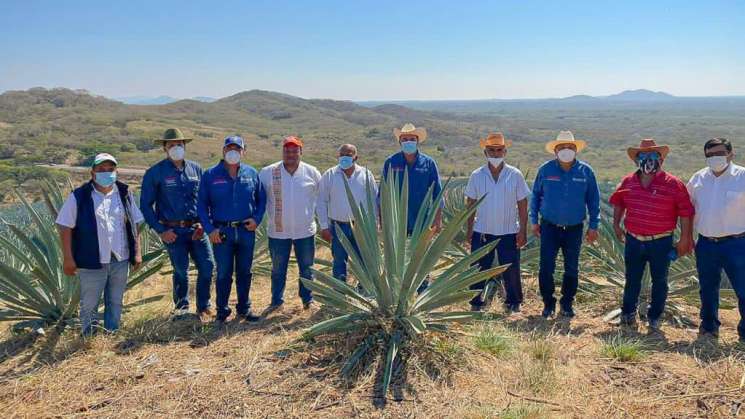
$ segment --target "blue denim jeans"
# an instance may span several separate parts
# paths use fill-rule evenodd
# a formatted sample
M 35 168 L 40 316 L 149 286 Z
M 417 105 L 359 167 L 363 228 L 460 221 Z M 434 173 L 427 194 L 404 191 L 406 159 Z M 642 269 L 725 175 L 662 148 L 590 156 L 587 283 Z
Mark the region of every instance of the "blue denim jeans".
M 511 234 L 499 236 L 473 232 L 471 239 L 471 251 L 473 252 L 494 241 L 499 239 L 496 248 L 480 259 L 477 263 L 482 271 L 492 268 L 496 252 L 498 259 L 499 265 L 510 263 L 510 267 L 505 271 L 501 275 L 506 293 L 505 304 L 510 305 L 521 304 L 523 300 L 520 273 L 520 251 L 516 245 L 516 234 Z M 475 306 L 482 306 L 484 303 L 483 296 L 478 295 L 471 300 L 471 304 Z M 483 290 L 487 281 L 483 281 L 471 286 L 470 289 L 475 290 Z
M 558 253 L 560 249 L 564 259 L 564 272 L 561 289 L 562 295 L 560 302 L 561 306 L 567 308 L 571 307 L 578 288 L 579 260 L 583 234 L 583 224 L 566 228 L 560 227 L 542 220 L 541 224 L 539 282 L 539 288 L 545 305 L 551 307 L 555 306 L 556 300 L 553 295 L 555 287 L 554 280 L 554 275 Z
M 700 311 L 701 327 L 709 332 L 718 331 L 720 323 L 718 316 L 720 283 L 722 270 L 726 273 L 729 280 L 737 297 L 740 319 L 738 326 L 738 333 L 741 338 L 745 337 L 745 238 L 738 238 L 715 242 L 699 236 L 695 249 L 700 288 L 701 307 Z
M 80 291 L 80 317 L 82 333 L 86 337 L 93 333 L 102 293 L 104 298 L 104 329 L 111 331 L 119 329 L 123 305 L 123 297 L 126 287 L 129 270 L 129 261 L 116 261 L 112 259 L 111 263 L 105 264 L 99 269 L 79 269 Z
M 295 256 L 299 270 L 300 277 L 312 280 L 312 274 L 311 269 L 314 263 L 315 251 L 315 239 L 313 235 L 302 239 L 281 239 L 269 238 L 268 241 L 272 265 L 271 281 L 272 305 L 279 305 L 284 303 L 283 297 L 286 284 L 288 266 L 292 247 L 294 246 Z M 303 303 L 311 302 L 312 298 L 311 290 L 305 287 L 298 278 L 299 288 L 299 295 Z
M 668 291 L 668 272 L 670 263 L 669 254 L 673 245 L 673 236 L 647 241 L 641 241 L 626 233 L 626 238 L 624 254 L 625 264 L 625 281 L 622 308 L 622 312 L 627 315 L 636 314 L 644 273 L 648 263 L 651 279 L 651 289 L 650 300 L 647 315 L 650 320 L 655 320 L 661 317 L 663 313 Z
M 235 285 L 237 297 L 236 311 L 238 315 L 244 315 L 249 311 L 251 304 L 249 296 L 252 277 L 251 269 L 253 260 L 255 240 L 255 232 L 251 232 L 241 227 L 224 227 L 219 230 L 225 234 L 225 239 L 219 244 L 214 244 L 214 254 L 217 267 L 216 296 L 217 319 L 225 319 L 230 315 L 231 311 L 228 304 L 233 282 L 233 275 L 235 275 Z
M 351 243 L 358 256 L 360 253 L 358 246 L 352 232 L 352 227 L 350 223 L 343 223 L 331 220 L 330 228 L 332 236 L 331 250 L 333 259 L 332 270 L 333 277 L 346 282 L 347 278 L 347 263 L 349 256 L 342 244 L 337 234 L 336 225 L 340 229 L 345 236 Z
M 188 279 L 189 257 L 193 260 L 198 272 L 196 283 L 197 312 L 200 312 L 211 307 L 210 294 L 214 265 L 210 243 L 206 234 L 199 240 L 192 240 L 194 228 L 172 228 L 177 235 L 176 241 L 166 245 L 173 270 L 173 300 L 175 309 L 188 309 L 190 305 L 189 298 L 189 283 Z

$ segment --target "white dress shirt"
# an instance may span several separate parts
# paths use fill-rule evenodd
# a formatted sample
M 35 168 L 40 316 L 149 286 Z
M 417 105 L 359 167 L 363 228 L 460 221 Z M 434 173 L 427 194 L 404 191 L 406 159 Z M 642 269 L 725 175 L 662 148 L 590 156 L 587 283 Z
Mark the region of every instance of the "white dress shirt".
M 348 177 L 338 165 L 329 169 L 323 174 L 319 186 L 319 195 L 317 205 L 317 213 L 321 229 L 328 229 L 330 220 L 348 222 L 354 219 L 345 186 L 344 178 L 347 178 L 350 189 L 355 200 L 362 208 L 366 208 L 367 196 L 367 184 L 370 183 L 373 203 L 377 194 L 377 187 L 374 176 L 370 170 L 355 164 L 353 174 Z
M 519 224 L 517 202 L 527 198 L 531 192 L 520 170 L 505 163 L 495 182 L 488 163 L 472 172 L 465 190 L 466 197 L 477 200 L 486 195 L 484 200 L 477 210 L 474 225 L 474 232 L 496 235 L 516 234 L 519 230 Z
M 318 192 L 318 186 L 321 176 L 320 172 L 314 167 L 301 161 L 293 175 L 287 172 L 282 161 L 263 167 L 259 174 L 259 178 L 266 192 L 267 198 L 266 216 L 268 217 L 268 237 L 279 239 L 301 239 L 314 235 L 316 231 L 315 215 Z
M 100 192 L 94 187 L 91 194 L 96 218 L 100 263 L 105 264 L 110 263 L 112 252 L 118 261 L 128 260 L 130 258 L 127 240 L 125 218 L 125 212 L 119 194 L 118 189 L 115 184 L 112 190 L 106 194 Z M 76 225 L 77 209 L 77 204 L 74 194 L 71 193 L 59 211 L 56 224 L 73 229 Z M 144 218 L 130 191 L 129 196 L 129 209 L 133 225 L 143 222 Z
M 745 168 L 730 162 L 729 167 L 717 178 L 708 167 L 700 170 L 692 176 L 687 185 L 690 196 L 695 208 L 694 227 L 699 234 L 708 237 L 720 237 L 738 234 L 745 232 Z

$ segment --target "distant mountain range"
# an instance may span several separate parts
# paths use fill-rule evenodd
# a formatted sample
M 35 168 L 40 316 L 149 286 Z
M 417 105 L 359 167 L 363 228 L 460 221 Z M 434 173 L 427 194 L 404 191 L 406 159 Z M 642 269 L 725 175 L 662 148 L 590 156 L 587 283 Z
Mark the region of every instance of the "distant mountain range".
M 176 98 L 169 96 L 162 95 L 157 97 L 141 96 L 117 97 L 112 99 L 126 104 L 137 105 L 163 105 L 175 102 L 183 99 Z M 202 96 L 198 96 L 190 98 L 200 102 L 210 103 L 215 101 L 215 98 Z

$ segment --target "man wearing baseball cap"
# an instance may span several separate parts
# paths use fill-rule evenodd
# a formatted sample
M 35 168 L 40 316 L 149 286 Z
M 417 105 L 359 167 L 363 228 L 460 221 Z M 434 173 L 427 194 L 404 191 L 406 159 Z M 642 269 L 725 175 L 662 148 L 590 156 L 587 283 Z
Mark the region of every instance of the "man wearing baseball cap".
M 142 182 L 140 206 L 146 222 L 160 237 L 167 249 L 173 270 L 173 301 L 176 315 L 189 311 L 189 290 L 188 272 L 190 255 L 197 269 L 196 292 L 196 308 L 201 320 L 206 321 L 215 315 L 210 303 L 210 292 L 213 268 L 212 251 L 207 237 L 203 232 L 197 213 L 197 198 L 202 169 L 198 163 L 185 159 L 186 144 L 192 141 L 177 128 L 169 128 L 160 139 L 153 140 L 161 145 L 166 154 L 165 158 L 146 171 Z
M 231 313 L 228 303 L 234 275 L 237 295 L 236 316 L 252 322 L 260 319 L 252 313 L 249 295 L 252 276 L 251 270 L 253 259 L 256 229 L 261 222 L 265 211 L 266 197 L 264 190 L 258 178 L 258 172 L 251 166 L 241 161 L 245 153 L 245 141 L 239 136 L 230 136 L 224 139 L 223 159 L 216 165 L 204 172 L 199 188 L 198 199 L 198 213 L 200 221 L 213 246 L 217 272 L 216 291 L 217 323 L 223 323 Z
M 272 296 L 270 306 L 264 311 L 265 315 L 280 309 L 284 303 L 283 296 L 286 282 L 290 253 L 293 247 L 298 266 L 300 277 L 311 280 L 312 276 L 311 269 L 314 261 L 316 225 L 315 221 L 316 205 L 321 174 L 315 167 L 301 161 L 303 149 L 303 141 L 295 136 L 287 136 L 283 142 L 282 160 L 263 168 L 259 175 L 262 184 L 267 193 L 267 204 L 269 248 L 272 260 L 271 287 Z M 304 309 L 310 309 L 312 302 L 312 292 L 299 281 L 299 293 Z
M 117 180 L 117 160 L 109 154 L 101 153 L 94 157 L 91 170 L 91 180 L 76 189 L 70 194 L 60 210 L 56 219 L 62 244 L 64 274 L 71 276 L 78 274 L 80 282 L 80 317 L 83 336 L 90 336 L 95 330 L 99 302 L 104 296 L 104 329 L 111 331 L 119 329 L 124 297 L 130 265 L 136 270 L 142 263 L 137 225 L 144 220 L 127 185 Z

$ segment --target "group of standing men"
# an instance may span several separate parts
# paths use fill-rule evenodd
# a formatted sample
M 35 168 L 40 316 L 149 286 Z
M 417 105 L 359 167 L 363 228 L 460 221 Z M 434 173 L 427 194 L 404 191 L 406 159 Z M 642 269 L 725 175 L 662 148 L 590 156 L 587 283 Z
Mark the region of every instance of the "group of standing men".
M 291 250 L 295 255 L 301 278 L 312 279 L 317 216 L 323 238 L 332 243 L 333 277 L 347 281 L 347 254 L 337 234 L 344 234 L 356 249 L 352 229 L 353 215 L 347 198 L 346 182 L 358 203 L 364 203 L 369 189 L 378 190 L 372 172 L 357 163 L 357 148 L 348 143 L 338 149 L 338 163 L 323 174 L 302 160 L 303 140 L 292 135 L 283 139 L 281 160 L 258 171 L 242 161 L 247 147 L 241 136 L 225 137 L 222 161 L 205 171 L 184 156 L 189 139 L 177 129 L 168 129 L 159 140 L 167 156 L 144 174 L 139 208 L 126 184 L 116 181 L 116 159 L 105 153 L 94 157 L 90 181 L 74 191 L 64 204 L 57 219 L 64 249 L 64 270 L 69 276 L 79 272 L 81 288 L 81 320 L 84 334 L 92 334 L 101 292 L 105 303 L 104 327 L 110 331 L 118 328 L 128 268 L 142 263 L 136 225 L 144 220 L 165 242 L 173 268 L 173 303 L 178 311 L 190 309 L 187 273 L 190 257 L 197 269 L 196 309 L 202 319 L 223 322 L 232 314 L 228 302 L 234 280 L 237 295 L 236 316 L 255 322 L 262 317 L 253 312 L 249 296 L 256 230 L 266 215 L 271 262 L 271 302 L 261 316 L 281 309 Z M 741 341 L 745 338 L 745 253 L 745 168 L 733 163 L 732 144 L 724 138 L 714 138 L 704 145 L 707 167 L 696 173 L 687 185 L 661 168 L 670 150 L 648 138 L 627 152 L 637 168 L 622 180 L 611 197 L 615 233 L 625 244 L 626 281 L 623 299 L 621 324 L 634 324 L 643 274 L 648 263 L 652 279 L 651 301 L 647 316 L 651 330 L 659 327 L 667 293 L 667 274 L 671 260 L 694 251 L 693 230 L 700 234 L 695 246 L 701 293 L 701 334 L 717 336 L 719 291 L 722 269 L 726 272 L 738 298 L 741 319 L 738 328 Z M 555 157 L 539 167 L 531 192 L 520 170 L 504 162 L 512 142 L 497 132 L 479 141 L 487 163 L 472 172 L 465 190 L 468 205 L 483 198 L 482 204 L 468 221 L 468 242 L 472 252 L 498 239 L 495 249 L 477 262 L 483 271 L 497 262 L 511 265 L 502 275 L 507 311 L 518 312 L 523 301 L 520 273 L 520 250 L 527 242 L 528 219 L 540 243 L 539 286 L 544 305 L 542 314 L 546 319 L 556 314 L 554 271 L 559 250 L 564 262 L 559 315 L 574 317 L 573 301 L 578 287 L 580 251 L 583 239 L 590 243 L 597 239 L 600 219 L 600 193 L 593 168 L 576 157 L 588 144 L 563 130 L 544 149 Z M 436 197 L 442 188 L 436 162 L 418 149 L 427 137 L 426 130 L 407 124 L 393 131 L 401 150 L 385 160 L 383 175 L 409 176 L 408 234 L 413 230 L 419 209 L 431 187 Z M 306 310 L 313 304 L 313 294 L 299 280 L 299 295 Z M 472 310 L 482 310 L 489 298 L 482 292 L 471 301 Z M 210 294 L 212 274 L 216 264 L 216 310 L 212 308 Z M 437 208 L 432 229 L 441 230 L 441 210 Z M 674 231 L 680 222 L 680 241 L 673 243 Z M 485 282 L 471 288 L 484 290 Z

